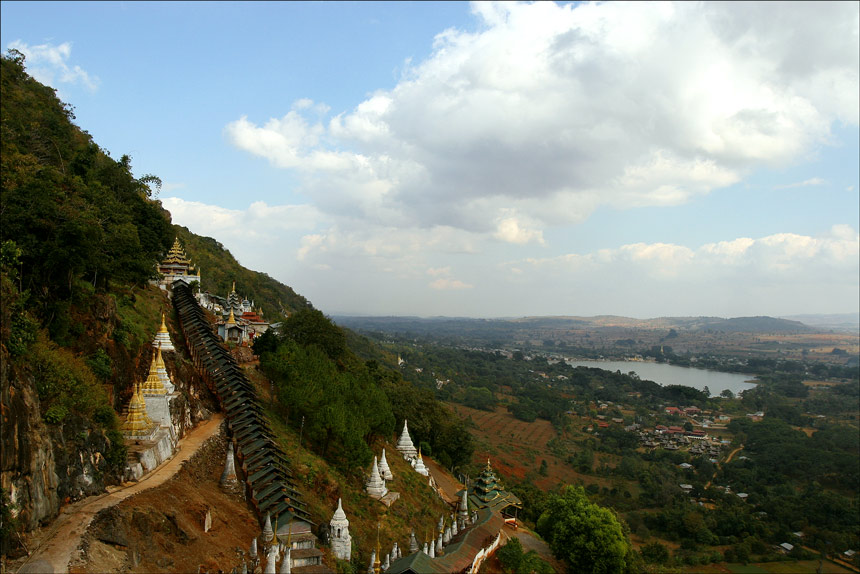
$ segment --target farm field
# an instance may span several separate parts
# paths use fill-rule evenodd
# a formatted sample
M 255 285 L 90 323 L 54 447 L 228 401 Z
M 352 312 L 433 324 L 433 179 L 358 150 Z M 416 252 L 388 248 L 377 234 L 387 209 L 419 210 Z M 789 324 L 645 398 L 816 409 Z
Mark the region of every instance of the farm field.
M 475 409 L 454 403 L 446 403 L 456 415 L 465 420 L 470 419 L 475 425 L 470 429 L 477 442 L 472 462 L 482 467 L 489 458 L 493 467 L 497 469 L 502 478 L 521 480 L 528 474 L 535 485 L 544 490 L 550 490 L 560 484 L 595 484 L 611 488 L 620 482 L 635 495 L 637 487 L 633 482 L 579 473 L 547 447 L 547 443 L 559 435 L 548 421 L 540 419 L 530 423 L 517 419 L 501 405 L 492 412 Z M 616 462 L 611 455 L 595 454 L 595 468 L 603 461 L 612 466 Z M 547 460 L 547 476 L 542 476 L 537 473 L 543 460 Z M 576 452 L 571 449 L 568 454 Z

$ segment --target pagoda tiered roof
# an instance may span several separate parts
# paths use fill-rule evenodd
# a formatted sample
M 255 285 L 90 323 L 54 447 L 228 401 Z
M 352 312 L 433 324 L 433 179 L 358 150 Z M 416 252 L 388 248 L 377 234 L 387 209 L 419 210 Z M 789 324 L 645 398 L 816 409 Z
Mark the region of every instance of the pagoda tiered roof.
M 190 266 L 191 262 L 187 257 L 185 252 L 177 237 L 163 262 L 163 265 Z
M 478 477 L 469 494 L 469 501 L 472 506 L 479 508 L 489 508 L 495 511 L 502 512 L 509 507 L 522 508 L 522 503 L 520 499 L 513 494 L 504 490 L 493 471 L 488 458 L 487 465 Z

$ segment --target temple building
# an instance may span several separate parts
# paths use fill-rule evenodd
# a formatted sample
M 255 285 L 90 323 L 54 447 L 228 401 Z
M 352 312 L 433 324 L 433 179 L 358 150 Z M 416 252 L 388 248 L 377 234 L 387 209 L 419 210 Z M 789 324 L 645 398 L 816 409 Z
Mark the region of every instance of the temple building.
M 232 342 L 238 345 L 251 345 L 255 337 L 264 333 L 269 329 L 270 325 L 262 316 L 261 311 L 253 312 L 253 302 L 240 298 L 236 292 L 234 283 L 231 292 L 226 299 L 223 306 L 219 305 L 217 310 L 213 306 L 212 310 L 221 313 L 223 318 L 218 324 L 218 333 L 224 342 Z
M 397 450 L 401 453 L 406 460 L 414 459 L 417 455 L 417 450 L 415 447 L 409 434 L 406 420 L 404 420 L 403 430 L 396 446 Z
M 504 515 L 516 516 L 517 510 L 522 508 L 522 501 L 513 494 L 504 490 L 494 473 L 488 458 L 487 465 L 481 473 L 468 493 L 469 506 L 476 509 L 482 509 L 486 508 Z M 457 495 L 462 495 L 462 491 Z
M 176 238 L 166 257 L 158 266 L 158 271 L 162 276 L 158 283 L 162 289 L 167 289 L 174 281 L 181 280 L 188 284 L 194 281 L 200 282 L 200 275 L 199 270 L 193 267 L 191 261 L 187 257 L 183 248 L 177 238 Z

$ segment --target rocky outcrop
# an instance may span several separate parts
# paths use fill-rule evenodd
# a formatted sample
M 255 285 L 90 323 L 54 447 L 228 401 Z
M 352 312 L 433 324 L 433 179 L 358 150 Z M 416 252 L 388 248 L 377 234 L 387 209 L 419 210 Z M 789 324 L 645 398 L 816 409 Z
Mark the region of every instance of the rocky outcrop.
M 42 419 L 34 381 L 29 377 L 19 377 L 11 365 L 5 348 L 0 348 L 0 412 L 3 431 L 0 435 L 0 487 L 9 494 L 13 514 L 23 528 L 30 530 L 56 516 L 59 510 L 60 502 L 59 494 L 60 480 L 55 470 L 54 448 L 47 427 Z

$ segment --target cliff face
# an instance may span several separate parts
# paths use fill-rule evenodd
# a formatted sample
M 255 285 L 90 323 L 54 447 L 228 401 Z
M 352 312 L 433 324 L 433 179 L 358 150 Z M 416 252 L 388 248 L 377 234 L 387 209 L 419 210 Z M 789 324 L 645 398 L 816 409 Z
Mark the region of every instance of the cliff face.
M 50 438 L 47 426 L 42 419 L 34 380 L 30 377 L 20 377 L 11 366 L 6 348 L 0 347 L 0 414 L 3 431 L 0 436 L 0 487 L 9 494 L 12 505 L 12 513 L 22 528 L 30 530 L 39 524 L 56 516 L 59 510 L 59 495 L 60 479 L 56 472 L 53 442 Z

